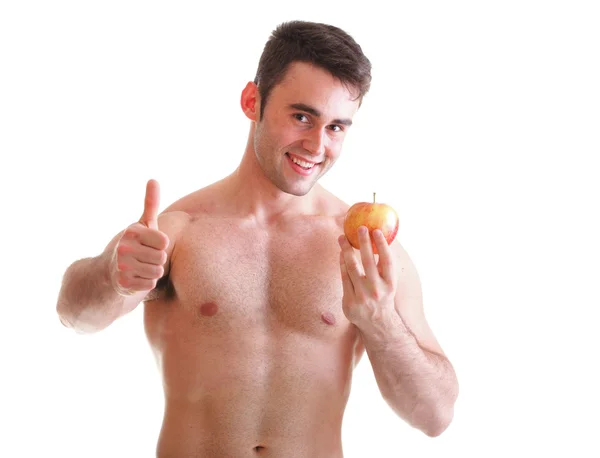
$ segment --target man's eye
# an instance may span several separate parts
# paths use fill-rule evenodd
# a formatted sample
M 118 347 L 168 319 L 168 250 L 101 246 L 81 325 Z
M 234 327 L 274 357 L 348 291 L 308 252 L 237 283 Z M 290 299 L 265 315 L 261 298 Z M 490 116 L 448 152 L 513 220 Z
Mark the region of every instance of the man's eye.
M 296 114 L 294 115 L 296 119 L 302 122 L 304 122 L 308 121 L 308 119 L 306 115 L 302 114 Z
M 337 125 L 331 125 L 330 128 L 335 132 L 342 132 L 343 130 L 341 126 Z

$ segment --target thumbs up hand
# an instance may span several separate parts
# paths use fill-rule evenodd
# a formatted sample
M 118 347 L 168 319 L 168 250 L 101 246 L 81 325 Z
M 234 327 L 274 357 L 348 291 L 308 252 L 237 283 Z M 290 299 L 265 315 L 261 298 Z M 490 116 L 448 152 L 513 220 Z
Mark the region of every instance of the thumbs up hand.
M 158 229 L 158 215 L 160 196 L 160 189 L 157 181 L 151 179 L 147 183 L 143 213 L 139 221 L 129 226 L 123 233 L 114 250 L 110 270 L 111 282 L 117 293 L 123 296 L 129 296 L 141 291 L 150 291 L 156 287 L 156 283 L 164 274 L 164 265 L 168 259 L 166 249 L 169 244 L 169 237 Z

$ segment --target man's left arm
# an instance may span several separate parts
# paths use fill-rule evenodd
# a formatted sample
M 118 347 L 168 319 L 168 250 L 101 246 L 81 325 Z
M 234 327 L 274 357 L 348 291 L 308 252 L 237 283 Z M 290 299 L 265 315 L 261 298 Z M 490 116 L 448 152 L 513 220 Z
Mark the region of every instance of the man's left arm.
M 359 230 L 360 257 L 355 251 L 344 236 L 340 236 L 340 266 L 344 291 L 343 306 L 345 315 L 358 329 L 373 369 L 378 386 L 384 399 L 397 414 L 412 426 L 433 437 L 441 434 L 452 421 L 455 401 L 458 395 L 458 382 L 453 368 L 437 341 L 425 318 L 423 307 L 421 286 L 416 268 L 398 241 L 389 246 L 380 231 L 373 231 L 374 242 L 377 248 L 379 260 L 376 262 L 368 232 Z

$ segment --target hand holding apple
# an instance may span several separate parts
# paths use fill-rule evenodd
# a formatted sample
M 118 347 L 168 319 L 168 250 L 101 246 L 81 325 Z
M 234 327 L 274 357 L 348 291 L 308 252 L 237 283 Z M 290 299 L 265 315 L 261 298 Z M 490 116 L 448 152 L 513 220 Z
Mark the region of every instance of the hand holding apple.
M 373 253 L 377 253 L 377 249 L 373 240 L 373 232 L 376 228 L 381 230 L 388 244 L 392 243 L 396 236 L 399 228 L 399 219 L 395 210 L 389 205 L 382 203 L 376 203 L 375 198 L 375 193 L 373 193 L 373 202 L 362 202 L 356 203 L 349 208 L 346 214 L 344 222 L 344 233 L 353 247 L 359 250 L 359 243 L 358 228 L 361 226 L 366 226 L 368 230 L 372 245 Z
M 395 238 L 399 227 L 398 215 L 391 206 L 381 203 L 375 203 L 375 193 L 372 202 L 360 202 L 353 205 L 348 209 L 344 222 L 344 234 L 337 237 L 340 248 L 340 270 L 343 289 L 342 308 L 347 319 L 361 330 L 363 335 L 387 333 L 388 326 L 395 315 L 395 298 L 398 278 L 396 272 L 398 257 L 389 246 Z

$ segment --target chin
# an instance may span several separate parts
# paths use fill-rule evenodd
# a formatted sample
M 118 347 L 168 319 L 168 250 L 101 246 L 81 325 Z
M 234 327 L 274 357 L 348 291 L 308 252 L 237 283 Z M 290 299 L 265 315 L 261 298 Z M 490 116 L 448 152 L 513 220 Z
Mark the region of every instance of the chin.
M 273 184 L 280 190 L 284 193 L 300 197 L 304 196 L 310 192 L 316 183 L 317 182 L 306 183 L 308 182 L 298 183 L 291 183 L 284 180 L 277 182 L 272 180 Z
M 288 186 L 278 187 L 281 191 L 291 195 L 297 196 L 299 197 L 304 196 L 310 192 L 314 184 L 311 184 L 313 185 L 300 187 L 298 186 Z
M 277 189 L 287 194 L 301 197 L 306 195 L 311 191 L 323 174 L 323 171 L 318 171 L 321 172 L 310 178 L 306 177 L 302 178 L 291 176 L 286 176 L 286 174 L 281 172 L 265 173 L 265 175 Z

